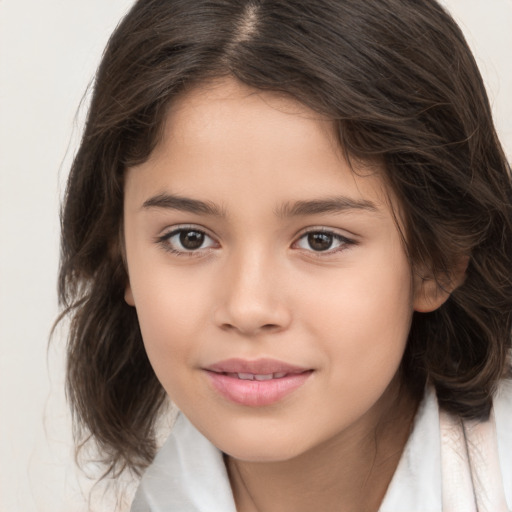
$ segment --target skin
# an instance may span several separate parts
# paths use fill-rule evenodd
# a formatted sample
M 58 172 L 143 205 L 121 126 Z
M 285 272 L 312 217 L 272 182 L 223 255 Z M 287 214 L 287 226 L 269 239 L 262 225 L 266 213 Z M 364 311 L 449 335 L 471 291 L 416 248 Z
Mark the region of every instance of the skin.
M 125 184 L 124 237 L 129 280 L 124 298 L 136 308 L 146 349 L 156 374 L 170 397 L 199 430 L 224 452 L 238 511 L 377 511 L 408 436 L 416 405 L 399 384 L 397 373 L 406 343 L 413 311 L 432 311 L 446 299 L 428 279 L 416 279 L 404 250 L 392 210 L 399 211 L 391 190 L 387 190 L 378 165 L 366 165 L 354 173 L 334 140 L 332 123 L 298 103 L 273 93 L 254 90 L 228 79 L 195 88 L 182 95 L 170 108 L 161 140 L 147 162 L 127 170 Z M 303 385 L 274 404 L 256 407 L 238 404 L 227 399 L 213 387 L 204 369 L 215 362 L 234 357 L 248 360 L 269 357 L 313 371 Z M 343 198 L 344 207 L 322 212 L 292 211 L 297 202 L 330 199 Z M 164 194 L 204 201 L 217 211 L 187 211 L 161 199 Z M 178 228 L 205 232 L 202 246 L 188 252 L 180 242 Z M 327 231 L 328 250 L 314 250 L 307 232 Z

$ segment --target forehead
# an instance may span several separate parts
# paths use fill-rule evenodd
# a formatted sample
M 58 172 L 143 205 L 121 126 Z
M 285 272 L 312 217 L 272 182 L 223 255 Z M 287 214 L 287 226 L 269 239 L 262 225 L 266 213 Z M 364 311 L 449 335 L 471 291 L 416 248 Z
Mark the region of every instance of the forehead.
M 301 103 L 286 95 L 271 91 L 263 91 L 252 88 L 234 79 L 221 79 L 197 86 L 181 94 L 170 106 L 164 127 L 163 137 L 156 151 L 174 149 L 173 141 L 183 149 L 193 145 L 195 150 L 200 145 L 206 150 L 225 155 L 227 151 L 233 155 L 235 146 L 244 145 L 249 156 L 252 148 L 265 145 L 269 156 L 275 160 L 276 154 L 272 150 L 279 146 L 283 158 L 290 155 L 289 150 L 297 150 L 296 144 L 301 140 L 304 151 L 316 150 L 342 154 L 336 140 L 334 123 Z M 310 140 L 310 144 L 304 146 L 304 140 Z M 259 155 L 259 160 L 266 155 Z
M 382 164 L 356 161 L 348 163 L 337 140 L 335 123 L 291 98 L 278 93 L 253 89 L 233 79 L 224 79 L 195 87 L 181 94 L 169 107 L 160 141 L 146 162 L 128 170 L 127 181 L 137 181 L 137 187 L 129 187 L 141 197 L 150 193 L 167 192 L 196 196 L 228 205 L 236 197 L 242 197 L 248 207 L 257 201 L 271 205 L 275 209 L 290 201 L 343 194 L 357 200 L 369 200 L 383 210 L 388 208 L 391 194 L 384 182 Z

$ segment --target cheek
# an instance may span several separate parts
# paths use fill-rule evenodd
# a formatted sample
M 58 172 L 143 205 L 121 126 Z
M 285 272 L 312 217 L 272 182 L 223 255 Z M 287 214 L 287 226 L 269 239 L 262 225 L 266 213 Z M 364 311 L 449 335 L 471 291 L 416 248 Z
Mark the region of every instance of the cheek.
M 173 373 L 169 369 L 182 367 L 184 362 L 189 361 L 192 356 L 191 350 L 197 347 L 197 342 L 202 338 L 199 334 L 208 319 L 208 282 L 203 279 L 197 278 L 191 279 L 186 272 L 176 272 L 155 265 L 152 271 L 150 266 L 143 274 L 131 276 L 132 288 L 140 327 L 146 351 L 158 377 L 164 380 Z M 196 340 L 196 344 L 192 344 L 189 340 Z
M 379 399 L 395 377 L 401 362 L 407 341 L 412 315 L 412 295 L 410 275 L 406 264 L 404 272 L 385 273 L 378 271 L 370 271 L 368 266 L 363 274 L 358 275 L 354 272 L 341 283 L 322 300 L 318 296 L 315 304 L 311 303 L 311 322 L 309 326 L 322 352 L 326 376 L 332 393 L 323 395 L 319 407 L 330 410 L 333 400 L 340 404 L 340 421 L 354 421 L 372 407 Z
M 169 293 L 159 299 L 153 296 L 149 302 L 142 301 L 137 307 L 137 313 L 141 330 L 143 341 L 148 358 L 157 377 L 168 395 L 177 404 L 184 400 L 182 396 L 183 387 L 180 383 L 187 377 L 186 371 L 194 361 L 193 345 L 189 340 L 198 339 L 197 328 L 197 317 L 192 318 L 193 307 L 187 307 L 187 300 L 180 300 L 179 295 L 174 293 Z
M 308 319 L 308 328 L 319 342 L 327 358 L 344 368 L 343 375 L 349 380 L 372 371 L 392 374 L 400 363 L 408 336 L 413 310 L 412 281 L 408 262 L 400 251 L 386 255 L 381 254 L 374 258 L 359 262 L 316 288 L 317 292 L 311 296 L 304 308 Z

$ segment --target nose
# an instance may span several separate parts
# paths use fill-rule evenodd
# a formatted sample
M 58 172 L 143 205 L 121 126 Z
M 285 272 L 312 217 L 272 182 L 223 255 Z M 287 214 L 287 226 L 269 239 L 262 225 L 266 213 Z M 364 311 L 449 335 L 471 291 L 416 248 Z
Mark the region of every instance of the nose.
M 235 255 L 227 260 L 224 271 L 219 274 L 219 299 L 214 314 L 214 321 L 221 329 L 235 331 L 246 336 L 254 336 L 266 332 L 279 332 L 286 329 L 291 321 L 291 312 L 286 299 L 286 291 L 279 273 L 279 265 L 269 256 L 260 251 L 248 251 L 244 254 Z

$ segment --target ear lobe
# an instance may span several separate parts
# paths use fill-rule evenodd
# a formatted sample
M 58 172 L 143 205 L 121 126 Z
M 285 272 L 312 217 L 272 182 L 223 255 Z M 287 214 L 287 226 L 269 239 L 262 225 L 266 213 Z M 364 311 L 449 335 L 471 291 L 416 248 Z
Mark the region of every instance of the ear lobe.
M 424 313 L 431 312 L 439 308 L 449 297 L 451 292 L 441 287 L 441 285 L 432 277 L 422 277 L 418 275 L 415 275 L 414 280 L 414 297 L 413 301 L 414 311 Z
M 440 276 L 434 276 L 430 269 L 426 273 L 420 272 L 415 272 L 414 277 L 414 289 L 413 306 L 415 311 L 425 313 L 434 311 L 443 305 L 450 296 L 452 292 L 464 282 L 466 275 L 466 271 L 469 260 L 469 256 L 463 256 L 455 266 L 450 274 L 444 274 Z
M 130 284 L 128 282 L 125 288 L 124 299 L 127 304 L 131 306 L 135 306 L 133 295 Z

